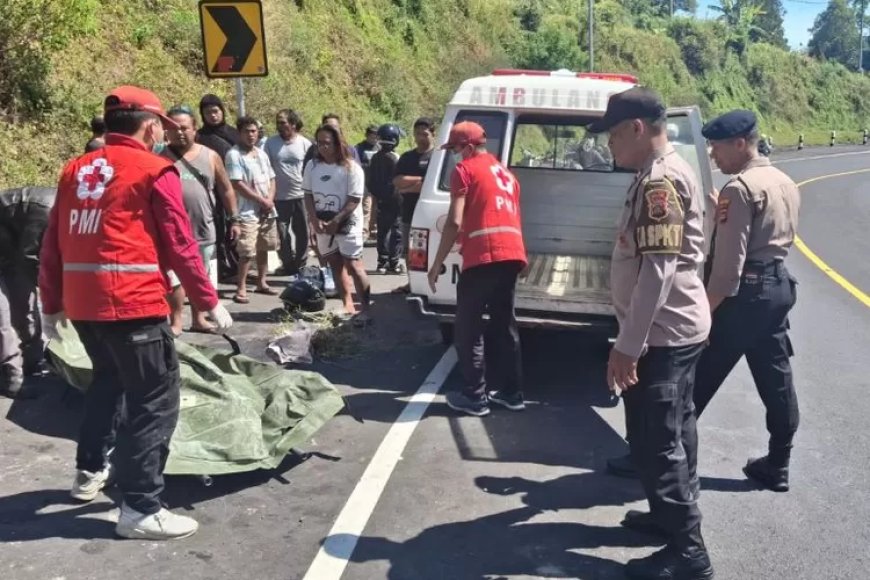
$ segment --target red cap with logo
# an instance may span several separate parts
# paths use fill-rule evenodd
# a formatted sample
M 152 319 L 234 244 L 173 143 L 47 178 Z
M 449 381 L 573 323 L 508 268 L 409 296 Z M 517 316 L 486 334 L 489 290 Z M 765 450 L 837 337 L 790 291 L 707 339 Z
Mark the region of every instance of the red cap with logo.
M 178 124 L 167 116 L 158 97 L 152 92 L 142 88 L 126 85 L 117 87 L 109 93 L 104 102 L 104 112 L 120 110 L 142 111 L 152 113 L 160 117 L 164 129 L 178 129 Z
M 464 121 L 453 126 L 450 132 L 448 140 L 440 149 L 451 149 L 455 147 L 471 145 L 477 146 L 486 143 L 486 133 L 482 126 L 474 122 L 468 121 Z

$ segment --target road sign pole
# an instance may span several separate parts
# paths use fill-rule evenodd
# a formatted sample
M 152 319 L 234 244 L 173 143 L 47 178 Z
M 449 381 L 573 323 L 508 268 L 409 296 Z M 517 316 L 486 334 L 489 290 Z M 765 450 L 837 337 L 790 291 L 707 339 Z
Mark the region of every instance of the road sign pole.
M 588 0 L 588 43 L 589 65 L 589 71 L 594 72 L 594 18 L 594 0 Z
M 236 97 L 237 103 L 238 116 L 241 117 L 246 115 L 245 103 L 244 88 L 243 79 L 238 76 L 235 80 Z

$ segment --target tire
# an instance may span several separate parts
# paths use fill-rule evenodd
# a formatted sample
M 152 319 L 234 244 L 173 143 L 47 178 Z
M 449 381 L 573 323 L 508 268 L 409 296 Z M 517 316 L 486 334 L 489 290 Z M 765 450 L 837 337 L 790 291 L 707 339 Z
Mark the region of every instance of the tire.
M 441 336 L 442 342 L 445 346 L 449 346 L 453 344 L 454 336 L 454 324 L 449 322 L 440 322 L 439 325 L 439 329 Z

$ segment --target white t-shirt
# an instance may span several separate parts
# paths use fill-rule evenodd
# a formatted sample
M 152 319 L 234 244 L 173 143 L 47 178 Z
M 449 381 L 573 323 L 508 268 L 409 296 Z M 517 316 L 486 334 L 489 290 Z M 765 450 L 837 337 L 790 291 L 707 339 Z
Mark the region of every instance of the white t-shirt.
M 313 196 L 315 207 L 317 211 L 339 212 L 347 204 L 348 198 L 353 198 L 357 201 L 361 201 L 364 195 L 365 178 L 363 168 L 356 162 L 350 159 L 348 168 L 338 164 L 328 164 L 315 159 L 308 162 L 304 170 L 302 187 L 305 192 L 310 192 Z M 350 232 L 363 231 L 363 212 L 362 203 L 359 203 L 350 218 Z
M 225 164 L 229 179 L 235 181 L 243 181 L 263 197 L 268 197 L 271 180 L 275 178 L 275 174 L 271 166 L 268 156 L 260 149 L 256 147 L 248 154 L 244 153 L 235 145 L 226 155 Z M 237 195 L 239 216 L 244 221 L 258 221 L 263 207 L 245 196 Z
M 276 200 L 302 199 L 303 195 L 302 186 L 302 173 L 305 157 L 308 150 L 312 145 L 311 141 L 301 135 L 296 135 L 290 142 L 286 142 L 280 135 L 273 135 L 267 139 L 264 149 L 270 160 L 276 176 Z

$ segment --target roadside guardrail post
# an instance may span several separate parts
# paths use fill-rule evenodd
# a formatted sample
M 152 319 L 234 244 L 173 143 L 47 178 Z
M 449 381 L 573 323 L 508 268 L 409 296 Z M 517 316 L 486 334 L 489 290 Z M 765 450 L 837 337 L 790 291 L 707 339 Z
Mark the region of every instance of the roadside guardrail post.
M 804 147 L 804 135 L 805 134 L 801 133 L 799 135 L 798 144 L 797 146 L 798 150 L 802 150 Z
M 836 138 L 836 131 L 834 130 L 831 131 L 830 140 L 830 146 L 833 147 L 835 146 Z
M 862 133 L 863 133 L 862 139 L 862 143 L 863 145 L 867 145 L 868 143 L 868 131 L 867 129 L 863 129 Z

